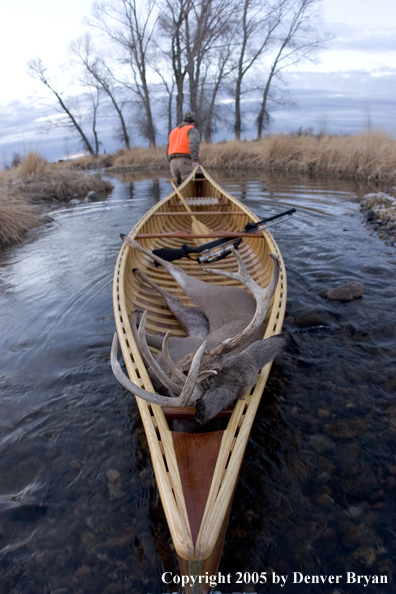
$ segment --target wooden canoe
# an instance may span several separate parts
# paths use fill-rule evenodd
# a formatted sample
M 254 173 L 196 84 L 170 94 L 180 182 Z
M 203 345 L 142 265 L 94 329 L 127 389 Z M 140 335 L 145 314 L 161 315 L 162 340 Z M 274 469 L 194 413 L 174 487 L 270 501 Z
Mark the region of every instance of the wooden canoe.
M 214 575 L 218 569 L 233 497 L 250 432 L 271 365 L 267 364 L 262 370 L 256 385 L 244 400 L 239 400 L 233 410 L 220 413 L 223 425 L 220 430 L 203 433 L 193 433 L 172 430 L 173 418 L 193 418 L 194 409 L 166 409 L 136 398 L 146 435 L 161 500 L 179 563 L 180 575 L 185 576 Z M 193 245 L 209 241 L 211 238 L 195 237 L 191 230 L 193 220 L 200 221 L 215 233 L 235 234 L 243 228 L 247 222 L 260 220 L 248 208 L 221 188 L 201 167 L 192 173 L 179 188 L 160 201 L 136 224 L 129 235 L 149 251 L 162 247 L 180 247 L 184 242 Z M 160 267 L 154 267 L 148 257 L 124 244 L 120 251 L 115 268 L 113 292 L 116 327 L 127 371 L 131 381 L 149 391 L 154 391 L 133 336 L 129 318 L 134 309 L 148 310 L 147 331 L 151 334 L 165 335 L 170 328 L 176 336 L 184 334 L 162 297 L 137 281 L 131 269 L 139 268 L 158 284 L 180 297 L 186 305 L 193 305 L 170 276 Z M 266 287 L 271 276 L 272 260 L 268 255 L 273 252 L 278 256 L 281 267 L 279 281 L 266 318 L 267 325 L 265 337 L 281 333 L 286 303 L 286 277 L 283 260 L 278 247 L 271 234 L 265 230 L 242 239 L 239 250 L 251 275 L 258 284 Z M 174 263 L 188 273 L 213 283 L 231 284 L 235 282 L 218 275 L 208 275 L 196 261 L 183 258 Z M 204 594 L 211 589 L 203 579 L 201 584 L 185 585 L 187 594 Z M 236 271 L 238 266 L 232 255 L 210 266 Z M 178 193 L 182 194 L 184 201 L 180 200 Z

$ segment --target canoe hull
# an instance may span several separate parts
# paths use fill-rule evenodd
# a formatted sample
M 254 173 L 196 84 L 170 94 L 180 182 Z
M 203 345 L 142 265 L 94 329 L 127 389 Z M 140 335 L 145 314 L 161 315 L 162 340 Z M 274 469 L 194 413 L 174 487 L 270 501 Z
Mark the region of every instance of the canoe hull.
M 146 434 L 159 492 L 172 539 L 178 558 L 181 575 L 213 575 L 217 573 L 233 497 L 252 425 L 271 366 L 267 364 L 261 371 L 256 385 L 244 399 L 237 402 L 233 410 L 220 416 L 227 417 L 217 435 L 212 432 L 182 435 L 172 429 L 171 415 L 160 407 L 136 398 Z M 180 297 L 186 305 L 194 305 L 164 270 L 154 267 L 148 257 L 124 244 L 119 253 L 115 271 L 113 289 L 114 310 L 118 336 L 127 371 L 131 381 L 149 391 L 154 391 L 133 336 L 128 316 L 136 309 L 148 309 L 147 331 L 151 334 L 164 334 L 170 329 L 174 335 L 183 336 L 183 331 L 161 297 L 139 284 L 132 271 L 135 267 L 143 270 L 158 284 Z M 248 221 L 256 222 L 259 218 L 240 202 L 228 194 L 203 171 L 203 177 L 195 179 L 195 171 L 178 189 L 190 203 L 195 215 L 212 230 L 235 232 L 241 230 Z M 286 303 L 286 276 L 282 256 L 271 234 L 265 229 L 258 237 L 244 238 L 238 249 L 251 275 L 258 284 L 266 287 L 272 274 L 272 261 L 268 253 L 276 253 L 280 262 L 280 278 L 267 316 L 265 337 L 281 333 Z M 177 237 L 178 229 L 191 234 L 191 219 L 174 191 L 150 210 L 131 231 L 129 238 L 146 235 L 138 242 L 148 250 L 164 247 L 180 247 L 185 242 L 195 246 L 193 238 L 188 240 Z M 236 284 L 219 275 L 208 275 L 195 260 L 182 259 L 174 263 L 190 275 L 221 284 Z M 216 263 L 215 267 L 236 271 L 235 259 L 231 256 Z M 204 594 L 210 590 L 206 582 L 185 589 L 188 594 Z M 206 469 L 204 480 L 199 474 L 200 453 Z M 188 418 L 188 412 L 181 410 L 180 415 Z M 201 198 L 212 199 L 208 201 L 197 202 Z

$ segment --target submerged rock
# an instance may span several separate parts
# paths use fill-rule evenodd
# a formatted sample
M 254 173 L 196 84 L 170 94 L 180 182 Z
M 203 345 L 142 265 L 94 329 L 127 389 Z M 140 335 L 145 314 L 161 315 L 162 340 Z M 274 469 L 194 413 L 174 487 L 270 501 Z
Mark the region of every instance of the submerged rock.
M 323 309 L 317 309 L 305 313 L 301 315 L 295 320 L 295 324 L 301 328 L 307 328 L 317 326 L 327 326 L 331 325 L 333 321 L 333 317 L 328 312 Z
M 100 199 L 100 196 L 98 192 L 92 190 L 88 192 L 84 199 L 84 201 L 89 201 L 96 200 Z
M 366 194 L 360 203 L 361 210 L 367 221 L 368 227 L 376 231 L 381 239 L 388 240 L 391 246 L 396 238 L 396 199 L 392 196 L 384 192 Z
M 327 294 L 327 299 L 333 301 L 348 302 L 361 297 L 363 293 L 364 289 L 364 285 L 360 282 L 352 281 L 339 286 L 329 290 Z
M 317 454 L 322 454 L 327 451 L 331 450 L 335 448 L 335 443 L 328 437 L 324 435 L 320 434 L 315 434 L 309 437 L 309 442 Z

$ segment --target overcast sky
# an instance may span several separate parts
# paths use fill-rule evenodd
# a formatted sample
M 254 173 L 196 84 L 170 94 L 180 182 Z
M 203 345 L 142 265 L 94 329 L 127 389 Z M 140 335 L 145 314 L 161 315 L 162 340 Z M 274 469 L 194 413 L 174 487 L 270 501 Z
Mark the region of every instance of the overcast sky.
M 321 0 L 325 24 L 334 37 L 328 48 L 320 53 L 318 64 L 307 66 L 287 75 L 289 92 L 295 103 L 293 108 L 274 111 L 271 131 L 293 131 L 311 128 L 316 132 L 324 129 L 331 133 L 357 133 L 369 125 L 374 129 L 386 130 L 396 135 L 396 0 Z M 52 161 L 73 153 L 77 148 L 73 140 L 60 130 L 47 135 L 43 131 L 43 123 L 50 109 L 43 103 L 44 87 L 27 75 L 27 61 L 39 55 L 52 72 L 67 60 L 67 42 L 84 33 L 83 19 L 90 14 L 92 0 L 69 0 L 65 2 L 50 0 L 4 0 L 2 7 L 2 18 L 0 22 L 0 49 L 2 58 L 0 64 L 0 164 L 11 160 L 13 152 L 24 153 L 31 149 L 39 150 Z M 109 136 L 104 143 L 108 153 L 116 148 L 116 142 Z

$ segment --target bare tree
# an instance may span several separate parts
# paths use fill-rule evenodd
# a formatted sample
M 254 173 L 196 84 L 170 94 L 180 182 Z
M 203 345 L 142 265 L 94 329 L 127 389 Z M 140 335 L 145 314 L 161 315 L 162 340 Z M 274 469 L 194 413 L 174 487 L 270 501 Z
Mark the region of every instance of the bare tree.
M 173 120 L 172 116 L 173 110 L 173 100 L 174 96 L 175 82 L 172 76 L 168 76 L 164 74 L 161 67 L 154 66 L 153 68 L 160 78 L 165 89 L 167 100 L 166 107 L 166 111 L 168 122 L 168 135 L 173 128 Z
M 40 58 L 29 60 L 28 65 L 28 71 L 31 76 L 45 85 L 52 93 L 56 98 L 59 107 L 59 111 L 67 116 L 67 119 L 65 125 L 78 133 L 85 149 L 92 155 L 96 155 L 97 154 L 87 136 L 83 130 L 80 119 L 75 112 L 68 101 L 61 93 L 50 80 L 47 75 L 47 69 Z M 98 97 L 90 97 L 93 102 L 93 124 L 94 136 L 96 136 L 96 149 L 99 145 L 97 138 L 96 129 L 96 115 L 98 104 Z M 56 125 L 63 125 L 59 123 Z
M 284 6 L 284 11 L 280 28 L 281 32 L 276 41 L 276 45 L 263 93 L 259 113 L 257 119 L 257 139 L 261 138 L 265 124 L 269 119 L 268 104 L 271 86 L 275 77 L 283 70 L 306 60 L 312 60 L 316 51 L 326 42 L 327 36 L 319 36 L 318 31 L 318 15 L 316 11 L 318 0 L 290 0 Z
M 185 41 L 183 32 L 186 10 L 185 5 L 191 0 L 164 0 L 163 7 L 159 21 L 163 41 L 165 40 L 165 47 L 162 51 L 166 59 L 170 62 L 171 66 L 173 80 L 173 84 L 176 88 L 176 122 L 182 122 L 184 103 L 184 85 L 187 72 L 185 60 Z
M 224 40 L 225 33 L 229 28 L 229 22 L 232 17 L 233 7 L 232 0 L 164 0 L 160 21 L 160 25 L 165 43 L 164 55 L 172 62 L 172 72 L 177 93 L 176 98 L 176 116 L 178 121 L 182 120 L 185 94 L 185 81 L 188 81 L 189 108 L 196 113 L 196 120 L 199 126 L 203 119 L 203 107 L 207 101 L 205 96 L 208 90 L 207 82 L 213 87 L 214 69 L 210 67 L 211 62 L 216 61 L 219 50 L 228 46 L 229 42 Z M 221 80 L 225 71 L 223 65 Z
M 227 20 L 231 18 L 233 7 L 229 0 L 200 0 L 194 2 L 190 0 L 185 17 L 185 30 L 186 52 L 187 63 L 186 66 L 189 82 L 190 104 L 192 111 L 196 112 L 198 121 L 199 122 L 201 115 L 199 107 L 200 103 L 199 91 L 200 87 L 204 89 L 206 87 L 200 83 L 205 60 L 212 53 L 214 49 L 222 46 L 224 29 L 227 27 Z
M 223 34 L 229 37 L 224 39 L 225 43 L 221 46 L 210 56 L 210 60 L 213 66 L 214 66 L 211 79 L 207 86 L 205 95 L 207 98 L 207 109 L 205 115 L 205 142 L 211 143 L 214 125 L 215 113 L 217 99 L 226 79 L 232 73 L 235 63 L 233 60 L 233 53 L 234 47 L 232 43 L 232 38 L 234 34 L 234 28 L 231 28 Z M 204 96 L 204 90 L 201 95 Z
M 154 147 L 156 143 L 156 135 L 152 111 L 150 90 L 148 80 L 148 60 L 158 19 L 157 0 L 102 0 L 97 0 L 93 6 L 93 15 L 90 24 L 104 32 L 120 51 L 119 59 L 121 64 L 129 69 L 132 76 L 132 83 L 124 77 L 117 80 L 136 95 L 144 110 L 146 121 L 144 127 L 150 146 Z
M 102 91 L 109 99 L 117 115 L 120 125 L 121 137 L 126 148 L 130 148 L 130 139 L 123 111 L 124 104 L 117 99 L 117 90 L 111 70 L 103 57 L 97 54 L 95 50 L 91 39 L 89 35 L 85 35 L 84 37 L 75 39 L 70 45 L 70 49 L 77 62 L 83 69 L 83 74 L 80 80 L 81 84 Z
M 90 89 L 89 93 L 91 101 L 92 107 L 92 131 L 94 139 L 95 147 L 95 154 L 98 155 L 99 151 L 100 142 L 98 137 L 97 126 L 97 117 L 100 100 L 101 92 L 100 94 L 100 89 Z
M 240 19 L 238 46 L 238 59 L 236 71 L 234 92 L 235 96 L 235 117 L 234 130 L 236 139 L 240 140 L 242 128 L 241 102 L 243 90 L 243 82 L 246 75 L 263 53 L 271 47 L 274 41 L 274 34 L 279 25 L 281 24 L 286 0 L 249 0 L 245 0 L 239 6 L 239 21 Z

